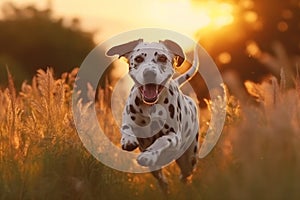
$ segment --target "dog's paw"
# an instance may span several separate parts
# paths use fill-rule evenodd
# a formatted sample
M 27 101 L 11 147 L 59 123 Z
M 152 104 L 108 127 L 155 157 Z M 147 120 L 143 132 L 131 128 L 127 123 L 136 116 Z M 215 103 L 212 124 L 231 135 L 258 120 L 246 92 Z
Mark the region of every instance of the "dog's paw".
M 136 138 L 136 137 L 131 136 L 127 135 L 123 135 L 121 139 L 121 141 L 122 149 L 128 151 L 132 151 L 138 147 L 138 142 Z
M 139 165 L 149 167 L 151 166 L 155 166 L 157 163 L 158 158 L 158 154 L 156 152 L 146 151 L 142 153 L 138 156 L 137 160 L 138 164 L 141 164 Z

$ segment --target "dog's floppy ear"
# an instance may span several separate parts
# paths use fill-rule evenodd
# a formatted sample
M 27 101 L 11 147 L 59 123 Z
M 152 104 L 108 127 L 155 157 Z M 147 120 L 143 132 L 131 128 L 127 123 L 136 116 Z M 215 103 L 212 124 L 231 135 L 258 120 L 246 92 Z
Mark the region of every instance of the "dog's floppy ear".
M 123 57 L 121 56 L 127 57 L 130 52 L 132 52 L 133 49 L 141 42 L 143 42 L 143 39 L 139 39 L 137 40 L 136 40 L 123 44 L 115 46 L 109 49 L 106 53 L 107 56 L 110 56 L 119 55 L 119 57 Z
M 185 59 L 185 55 L 181 47 L 175 42 L 171 40 L 166 40 L 162 41 L 158 41 L 164 44 L 170 51 L 172 53 L 175 55 L 175 63 L 176 67 L 178 67 L 183 63 Z

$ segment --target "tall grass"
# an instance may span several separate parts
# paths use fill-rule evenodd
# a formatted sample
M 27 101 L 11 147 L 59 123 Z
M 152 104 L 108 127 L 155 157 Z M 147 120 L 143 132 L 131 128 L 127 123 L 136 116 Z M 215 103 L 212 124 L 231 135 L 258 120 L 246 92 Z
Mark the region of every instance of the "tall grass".
M 119 182 L 126 178 L 126 174 L 119 173 L 104 166 L 87 153 L 81 143 L 77 136 L 70 107 L 72 90 L 72 86 L 74 82 L 77 71 L 76 69 L 70 73 L 63 74 L 61 78 L 54 79 L 52 70 L 48 69 L 47 71 L 39 70 L 33 79 L 31 84 L 23 83 L 20 93 L 16 94 L 11 75 L 8 72 L 9 82 L 8 87 L 0 91 L 0 99 L 1 103 L 0 118 L 0 199 L 95 199 L 99 196 L 103 196 L 103 200 L 110 190 L 112 195 L 116 191 L 124 189 L 120 187 Z M 111 187 L 115 187 L 115 191 L 112 191 Z M 110 196 L 106 199 L 112 199 Z
M 294 80 L 295 87 L 285 87 L 285 81 L 273 77 L 260 84 L 249 82 L 244 83 L 250 95 L 255 96 L 256 104 L 250 103 L 245 97 L 238 100 L 235 96 L 228 96 L 226 124 L 220 139 L 213 151 L 205 159 L 200 159 L 191 184 L 185 185 L 180 182 L 178 177 L 179 171 L 176 165 L 172 164 L 165 171 L 170 181 L 171 194 L 165 197 L 159 190 L 153 177 L 148 174 L 132 174 L 119 172 L 105 166 L 95 159 L 86 151 L 77 135 L 71 110 L 71 101 L 72 91 L 77 69 L 58 78 L 54 78 L 53 70 L 38 71 L 31 84 L 24 82 L 20 92 L 16 92 L 11 74 L 8 72 L 8 87 L 0 90 L 0 199 L 129 199 L 299 199 L 300 175 L 300 80 L 298 74 Z M 111 93 L 110 88 L 98 92 L 97 108 L 102 120 L 101 125 L 115 143 L 119 138 L 119 131 L 106 103 Z M 201 112 L 201 134 L 205 133 L 209 119 L 209 110 L 204 108 Z

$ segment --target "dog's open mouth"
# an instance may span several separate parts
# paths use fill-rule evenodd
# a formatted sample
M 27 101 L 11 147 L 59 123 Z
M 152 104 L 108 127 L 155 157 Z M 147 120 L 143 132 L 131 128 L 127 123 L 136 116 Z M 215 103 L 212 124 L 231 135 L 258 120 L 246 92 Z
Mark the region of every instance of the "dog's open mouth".
M 139 87 L 140 92 L 142 96 L 143 100 L 146 104 L 153 104 L 157 102 L 159 95 L 163 89 L 164 87 L 165 86 L 154 84 L 146 84 L 144 85 Z

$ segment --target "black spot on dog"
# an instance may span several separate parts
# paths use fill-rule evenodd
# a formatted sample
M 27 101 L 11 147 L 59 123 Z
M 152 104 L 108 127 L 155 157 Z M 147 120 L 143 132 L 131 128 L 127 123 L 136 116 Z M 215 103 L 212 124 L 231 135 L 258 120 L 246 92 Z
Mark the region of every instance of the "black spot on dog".
M 141 50 L 139 49 L 137 49 L 137 52 Z
M 169 88 L 169 92 L 173 97 L 174 94 L 171 88 Z
M 171 127 L 170 130 L 170 132 L 174 132 L 175 134 L 175 131 L 173 127 Z
M 154 55 L 155 56 L 159 53 L 157 52 L 155 52 Z
M 180 88 L 176 87 L 174 88 L 175 92 L 179 93 L 179 89 Z
M 145 53 L 144 56 L 147 57 L 147 53 Z
M 135 116 L 131 116 L 131 118 L 134 122 L 136 118 L 135 117 Z
M 188 111 L 186 106 L 184 106 L 184 110 L 186 115 L 187 115 Z
M 181 123 L 182 120 L 182 116 L 180 112 L 179 114 L 179 120 Z
M 170 104 L 168 109 L 169 109 L 171 119 L 172 118 L 174 118 L 174 109 L 175 109 L 173 105 L 171 104 Z
M 140 105 L 141 101 L 142 100 L 138 97 L 136 97 L 135 99 L 135 103 L 138 107 Z
M 160 110 L 158 113 L 160 116 L 164 113 Z
M 168 98 L 165 98 L 164 100 L 164 104 L 168 104 L 169 101 Z
M 167 129 L 169 129 L 169 125 L 168 124 L 164 124 L 164 128 Z
M 158 135 L 160 136 L 158 137 L 161 137 L 165 134 L 164 133 L 163 131 L 159 131 Z
M 142 125 L 145 125 L 146 123 L 145 119 L 144 121 L 143 119 L 141 122 Z
M 133 105 L 130 105 L 130 112 L 134 114 L 136 113 L 136 110 L 135 110 Z
M 196 120 L 195 119 L 195 116 L 193 112 L 192 111 L 191 116 L 192 121 Z
M 193 106 L 193 103 L 190 101 L 187 102 L 192 106 Z
M 178 95 L 177 104 L 178 108 L 181 109 L 181 105 L 179 96 Z
M 197 133 L 195 139 L 196 137 L 196 141 L 198 141 L 199 133 Z
M 190 76 L 188 73 L 185 77 L 187 81 L 190 77 Z
M 124 130 L 131 128 L 127 125 L 123 125 L 122 128 Z
M 143 111 L 140 107 L 139 112 L 142 113 L 143 113 Z

